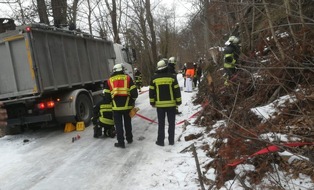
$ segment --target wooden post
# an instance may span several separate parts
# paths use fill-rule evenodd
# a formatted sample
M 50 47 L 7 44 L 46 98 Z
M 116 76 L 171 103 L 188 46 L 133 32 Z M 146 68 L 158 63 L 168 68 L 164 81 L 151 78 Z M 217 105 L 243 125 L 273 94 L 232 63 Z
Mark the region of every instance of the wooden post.
M 199 163 L 197 155 L 196 149 L 193 143 L 192 147 L 193 153 L 195 160 L 196 165 L 199 179 L 201 187 L 202 190 L 206 190 L 205 189 L 203 182 L 203 179 Z

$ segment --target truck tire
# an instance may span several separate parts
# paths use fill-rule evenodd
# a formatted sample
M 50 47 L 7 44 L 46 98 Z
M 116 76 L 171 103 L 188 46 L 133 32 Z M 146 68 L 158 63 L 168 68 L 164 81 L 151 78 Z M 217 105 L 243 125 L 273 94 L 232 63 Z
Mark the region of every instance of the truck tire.
M 86 95 L 85 94 L 81 94 L 77 97 L 76 104 L 76 118 L 77 122 L 81 122 L 82 121 L 84 122 L 86 127 L 91 123 L 91 119 L 93 112 L 93 107 L 91 99 Z

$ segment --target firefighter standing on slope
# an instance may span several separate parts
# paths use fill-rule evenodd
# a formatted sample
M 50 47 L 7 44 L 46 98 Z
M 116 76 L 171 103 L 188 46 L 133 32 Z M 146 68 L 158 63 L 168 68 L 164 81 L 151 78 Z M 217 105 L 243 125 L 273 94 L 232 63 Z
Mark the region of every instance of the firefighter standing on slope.
M 176 77 L 177 76 L 177 72 L 175 71 L 176 61 L 175 57 L 170 57 L 168 61 L 168 71 Z M 176 114 L 181 114 L 181 111 L 180 113 L 177 105 L 176 107 Z
M 180 88 L 176 76 L 171 73 L 169 73 L 166 62 L 162 60 L 157 63 L 157 70 L 152 78 L 150 82 L 149 91 L 149 97 L 151 106 L 155 107 L 157 108 L 158 124 L 158 134 L 156 144 L 159 146 L 164 146 L 165 132 L 165 117 L 167 116 L 169 126 L 168 129 L 168 137 L 169 145 L 174 145 L 175 130 L 176 106 L 182 104 Z
M 236 72 L 236 67 L 240 53 L 240 48 L 238 44 L 240 42 L 239 38 L 234 36 L 230 36 L 230 37 L 226 43 L 227 45 L 224 49 L 223 53 L 224 55 L 224 67 L 226 80 L 225 81 L 225 85 L 229 85 L 228 81 L 231 79 Z
M 115 136 L 115 130 L 113 117 L 112 104 L 111 96 L 103 96 L 102 100 L 95 105 L 93 109 L 93 116 L 92 121 L 94 125 L 94 138 L 98 138 L 102 136 L 102 132 L 104 136 L 114 138 Z M 106 80 L 104 83 L 104 89 L 108 88 L 108 85 Z M 106 92 L 102 93 L 105 94 L 105 93 Z
M 132 108 L 134 107 L 136 98 L 138 97 L 138 92 L 131 77 L 124 73 L 124 69 L 123 64 L 116 64 L 113 68 L 113 73 L 107 82 L 108 86 L 104 90 L 105 96 L 110 96 L 112 100 L 112 107 L 114 118 L 114 122 L 116 127 L 117 143 L 114 144 L 114 147 L 125 148 L 125 138 L 129 145 L 133 142 L 132 126 L 131 119 L 129 114 Z M 125 136 L 124 134 L 125 131 Z
M 142 73 L 136 68 L 134 68 L 135 74 L 134 73 L 135 82 L 136 86 L 139 91 L 140 92 L 141 92 L 142 82 Z

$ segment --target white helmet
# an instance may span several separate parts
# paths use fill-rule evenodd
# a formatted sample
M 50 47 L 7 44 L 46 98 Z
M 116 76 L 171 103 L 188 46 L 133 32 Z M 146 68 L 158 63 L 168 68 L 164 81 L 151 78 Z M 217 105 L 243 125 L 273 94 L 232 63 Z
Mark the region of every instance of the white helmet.
M 134 71 L 137 71 L 137 68 L 134 68 Z
M 238 37 L 234 36 L 230 36 L 228 40 L 230 43 L 234 43 L 235 44 L 239 43 L 240 39 Z
M 168 63 L 175 64 L 176 64 L 176 60 L 175 57 L 170 57 L 168 61 Z
M 113 72 L 117 72 L 124 71 L 124 67 L 122 63 L 114 65 L 113 70 Z
M 157 64 L 157 70 L 161 70 L 167 68 L 167 65 L 165 61 L 164 60 L 160 60 Z

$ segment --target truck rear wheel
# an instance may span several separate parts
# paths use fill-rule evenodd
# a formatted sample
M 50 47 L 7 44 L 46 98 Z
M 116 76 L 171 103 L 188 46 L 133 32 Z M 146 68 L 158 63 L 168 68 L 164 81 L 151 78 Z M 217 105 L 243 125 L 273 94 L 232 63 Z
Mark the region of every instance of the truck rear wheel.
M 86 127 L 90 124 L 92 115 L 93 113 L 92 111 L 93 107 L 91 99 L 86 95 L 84 94 L 82 94 L 78 96 L 76 102 L 76 118 L 77 122 L 83 121 L 84 122 Z

